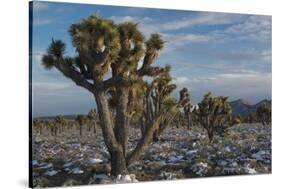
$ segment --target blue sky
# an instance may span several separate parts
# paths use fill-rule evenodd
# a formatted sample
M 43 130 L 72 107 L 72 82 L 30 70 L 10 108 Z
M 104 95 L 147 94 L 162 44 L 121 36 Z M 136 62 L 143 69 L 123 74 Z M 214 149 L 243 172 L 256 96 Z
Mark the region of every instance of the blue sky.
M 52 38 L 63 40 L 67 46 L 67 55 L 75 55 L 75 50 L 72 46 L 70 37 L 68 33 L 69 26 L 94 13 L 114 20 L 117 24 L 126 21 L 133 21 L 139 23 L 139 28 L 148 38 L 151 33 L 158 32 L 162 34 L 166 43 L 155 64 L 163 66 L 167 64 L 172 65 L 172 72 L 173 82 L 177 84 L 178 88 L 186 87 L 190 90 L 192 103 L 198 103 L 206 92 L 210 91 L 215 95 L 222 95 L 229 96 L 231 101 L 242 98 L 253 104 L 265 98 L 271 99 L 271 68 L 271 17 L 267 16 L 188 11 L 107 6 L 41 2 L 35 1 L 33 9 L 33 41 L 32 56 L 33 116 L 47 116 L 61 114 L 70 114 L 85 113 L 95 106 L 94 96 L 73 83 L 56 70 L 44 70 L 41 64 L 41 56 L 46 50 Z M 178 90 L 173 94 L 177 96 Z

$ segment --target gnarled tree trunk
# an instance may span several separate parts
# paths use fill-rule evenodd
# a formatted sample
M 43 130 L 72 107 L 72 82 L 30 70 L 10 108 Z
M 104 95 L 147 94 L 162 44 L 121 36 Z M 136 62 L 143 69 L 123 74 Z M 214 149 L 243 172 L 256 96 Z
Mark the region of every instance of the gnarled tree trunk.
M 100 91 L 95 93 L 95 97 L 99 114 L 100 123 L 103 135 L 104 140 L 111 157 L 111 174 L 117 176 L 118 174 L 122 174 L 127 173 L 127 169 L 126 162 L 122 146 L 119 144 L 115 136 L 113 128 L 113 125 L 107 100 L 106 95 L 104 91 L 100 92 Z

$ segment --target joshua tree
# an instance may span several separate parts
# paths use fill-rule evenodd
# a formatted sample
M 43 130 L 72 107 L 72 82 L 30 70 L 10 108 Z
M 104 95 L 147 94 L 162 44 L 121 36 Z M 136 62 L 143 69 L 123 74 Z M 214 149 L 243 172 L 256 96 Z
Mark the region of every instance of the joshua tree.
M 216 133 L 222 136 L 224 136 L 227 132 L 228 127 L 231 125 L 231 111 L 232 113 L 231 107 L 227 101 L 228 97 L 225 97 L 221 96 L 215 97 L 211 96 L 210 92 L 205 95 L 203 99 L 198 105 L 199 108 L 196 111 L 200 123 L 207 132 L 210 144 L 212 142 L 214 134 Z
M 145 41 L 143 34 L 138 29 L 136 23 L 127 22 L 117 25 L 110 20 L 102 18 L 96 15 L 92 15 L 78 23 L 71 26 L 69 31 L 72 39 L 72 43 L 76 50 L 77 56 L 72 58 L 65 55 L 66 46 L 62 41 L 52 39 L 51 43 L 45 55 L 43 56 L 42 61 L 46 69 L 55 68 L 77 85 L 84 88 L 94 95 L 96 101 L 100 124 L 102 130 L 104 141 L 110 154 L 112 175 L 123 174 L 127 172 L 127 166 L 137 159 L 145 148 L 152 140 L 152 135 L 163 115 L 163 114 L 157 115 L 156 122 L 150 122 L 146 133 L 130 153 L 126 151 L 128 139 L 129 119 L 130 111 L 128 108 L 131 90 L 137 83 L 143 82 L 143 76 L 154 76 L 164 70 L 160 68 L 152 66 L 159 52 L 163 47 L 164 42 L 159 34 L 152 34 L 150 38 Z M 109 89 L 115 91 L 116 98 L 115 119 L 112 118 L 108 101 L 110 94 L 108 94 Z M 142 64 L 138 67 L 141 60 Z
M 87 117 L 84 115 L 78 115 L 76 118 L 76 122 L 78 123 L 79 129 L 79 133 L 81 137 L 83 133 L 82 134 L 83 126 L 84 125 L 87 123 Z
M 160 114 L 164 115 L 159 122 L 159 124 L 153 133 L 153 141 L 158 141 L 161 134 L 168 125 L 172 122 L 176 115 L 177 111 L 177 103 L 176 99 L 170 96 L 170 95 L 176 87 L 176 85 L 170 83 L 172 79 L 169 73 L 171 68 L 167 65 L 164 69 L 164 71 L 155 77 L 151 84 L 146 83 L 144 99 L 143 101 L 144 105 L 142 121 L 141 123 L 142 133 L 145 133 L 150 122 L 154 122 Z
M 66 120 L 62 115 L 58 115 L 60 116 L 55 117 L 55 128 L 56 126 L 55 131 L 55 135 L 57 135 L 57 131 L 58 129 L 59 133 L 62 133 L 63 130 L 66 125 Z
M 94 110 L 90 110 L 90 111 L 87 116 L 88 120 L 89 120 L 88 127 L 88 131 L 92 130 L 90 129 L 93 128 L 93 132 L 96 133 L 96 127 L 98 118 L 97 113 L 95 108 Z
M 40 136 L 42 133 L 44 123 L 43 120 L 39 119 L 34 119 L 33 122 L 33 127 L 37 132 Z
M 187 88 L 183 88 L 180 92 L 181 111 L 181 113 L 179 115 L 179 119 L 183 119 L 184 123 L 186 118 L 186 125 L 189 130 L 192 125 L 193 121 L 192 116 L 192 111 L 194 110 L 194 106 L 191 103 L 188 90 Z
M 257 122 L 257 116 L 255 112 L 251 112 L 244 118 L 244 122 L 249 123 L 253 123 Z
M 257 118 L 259 122 L 260 122 L 264 125 L 269 125 L 271 121 L 271 107 L 268 105 L 262 105 L 258 107 L 256 111 Z

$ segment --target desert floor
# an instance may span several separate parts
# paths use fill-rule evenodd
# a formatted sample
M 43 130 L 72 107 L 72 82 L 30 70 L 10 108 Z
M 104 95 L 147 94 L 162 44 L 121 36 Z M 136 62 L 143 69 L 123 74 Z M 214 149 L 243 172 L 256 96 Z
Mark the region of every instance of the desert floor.
M 255 124 L 243 124 L 231 127 L 230 131 L 228 136 L 223 138 L 219 137 L 215 137 L 213 143 L 209 145 L 206 133 L 200 128 L 195 126 L 188 130 L 185 128 L 170 127 L 164 132 L 160 141 L 152 143 L 143 154 L 140 160 L 134 163 L 128 168 L 130 175 L 122 176 L 115 178 L 110 177 L 109 170 L 109 155 L 103 142 L 100 129 L 97 129 L 97 133 L 89 132 L 85 127 L 82 138 L 77 129 L 67 130 L 55 137 L 50 135 L 49 131 L 43 130 L 43 134 L 39 136 L 36 132 L 32 134 L 32 152 L 33 182 L 35 187 L 69 186 L 76 185 L 114 183 L 181 179 L 188 178 L 231 175 L 262 174 L 271 173 L 271 126 L 264 126 L 261 124 L 257 123 Z M 129 149 L 133 148 L 140 136 L 140 131 L 136 128 L 130 129 L 130 138 Z

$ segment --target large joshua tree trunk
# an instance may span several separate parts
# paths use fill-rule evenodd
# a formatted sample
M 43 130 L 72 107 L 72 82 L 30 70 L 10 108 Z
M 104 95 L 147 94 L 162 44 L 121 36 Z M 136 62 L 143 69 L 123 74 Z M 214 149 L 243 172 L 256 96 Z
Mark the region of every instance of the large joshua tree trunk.
M 105 92 L 96 92 L 95 95 L 96 102 L 100 120 L 101 127 L 103 135 L 104 140 L 110 154 L 111 158 L 111 174 L 116 176 L 119 174 L 123 174 L 127 173 L 126 161 L 125 158 L 122 146 L 119 144 L 115 137 L 114 131 L 113 129 L 113 125 L 107 100 Z
M 129 119 L 127 115 L 128 103 L 128 89 L 127 89 L 123 87 L 121 88 L 119 88 L 117 93 L 118 95 L 118 101 L 116 109 L 116 121 L 114 130 L 117 141 L 119 143 L 122 145 L 124 156 L 126 156 L 126 151 L 128 139 L 128 123 L 129 125 L 128 119 Z

